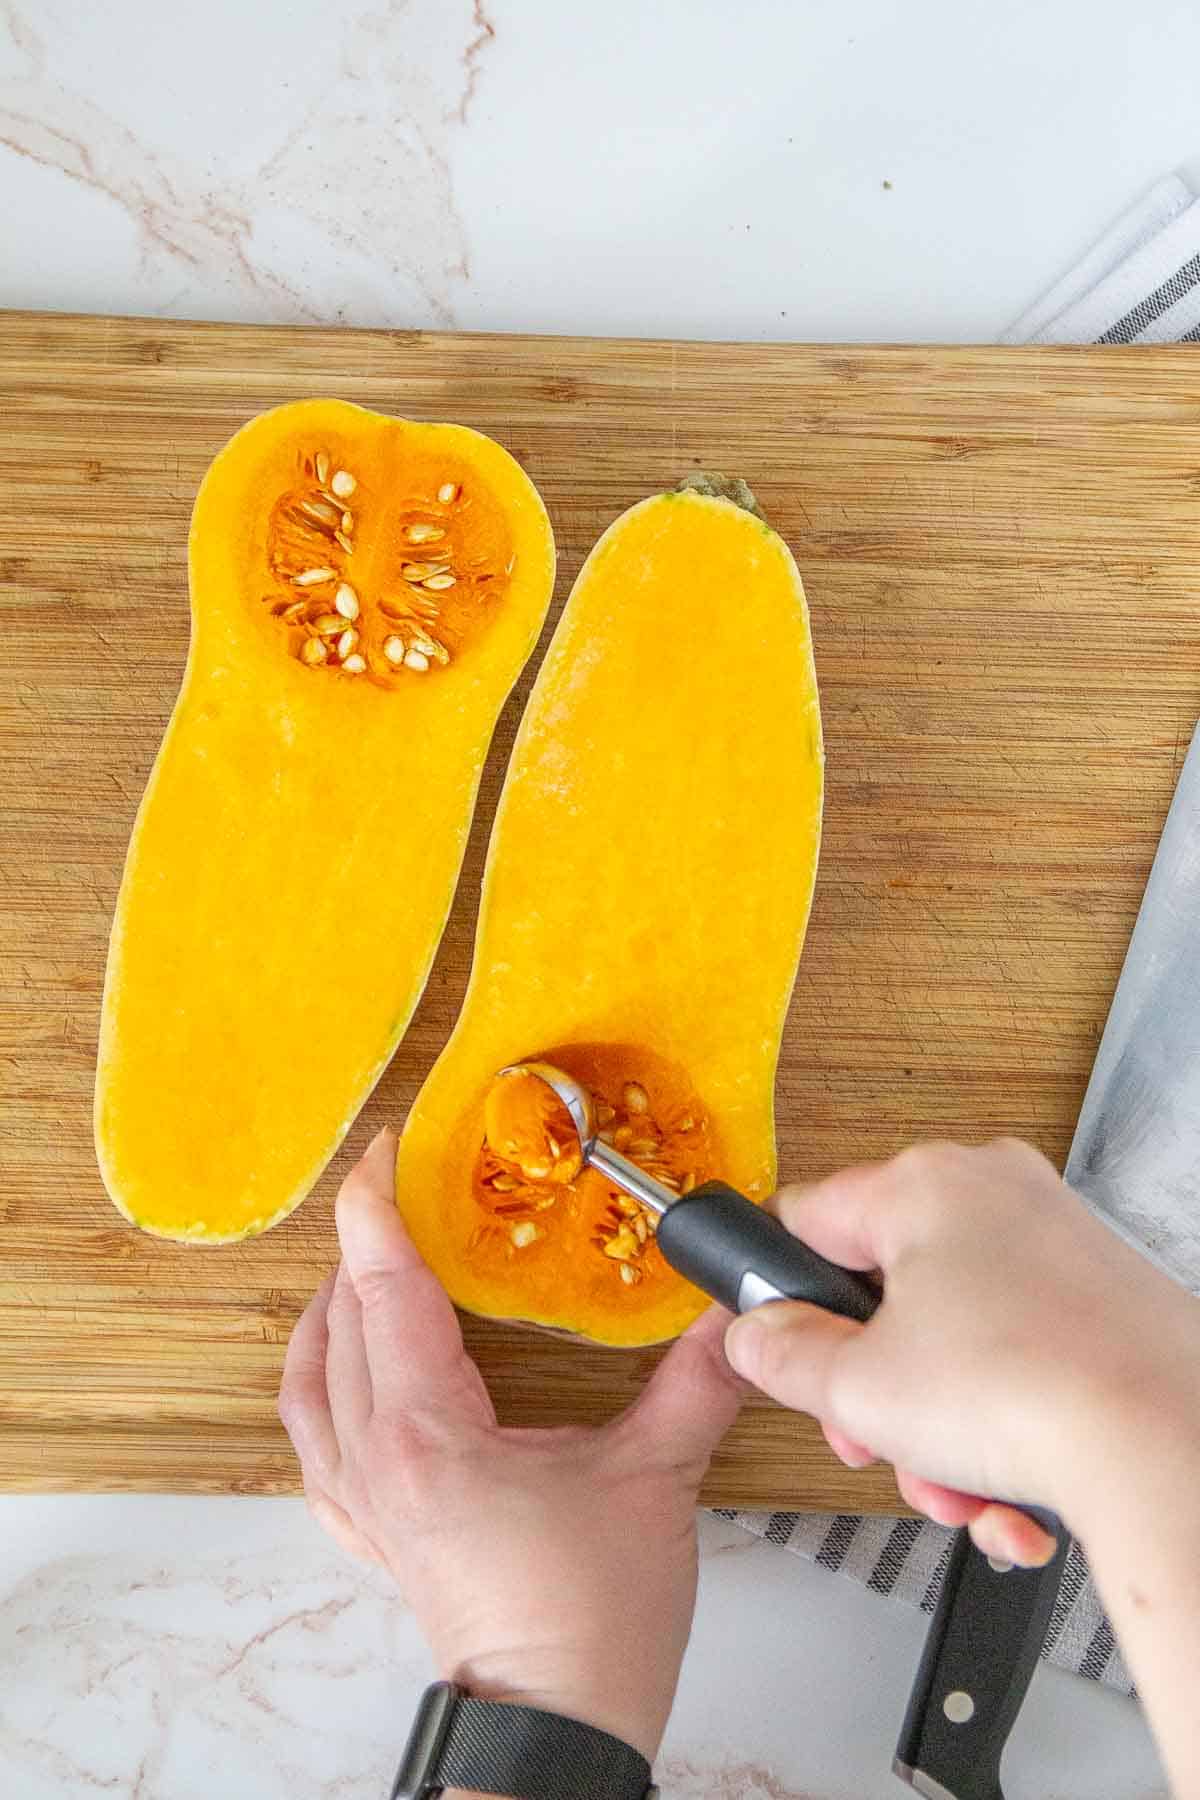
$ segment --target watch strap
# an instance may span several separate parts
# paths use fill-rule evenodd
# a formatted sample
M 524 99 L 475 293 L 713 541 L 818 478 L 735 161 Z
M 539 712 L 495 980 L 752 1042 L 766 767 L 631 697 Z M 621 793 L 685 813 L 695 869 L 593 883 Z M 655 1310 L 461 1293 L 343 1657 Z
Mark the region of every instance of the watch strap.
M 523 1800 L 642 1800 L 655 1793 L 650 1766 L 640 1753 L 615 1735 L 568 1717 L 525 1706 L 474 1698 L 444 1682 L 427 1690 L 414 1732 L 414 1742 L 425 1718 L 438 1717 L 419 1768 L 412 1767 L 411 1747 L 393 1794 L 425 1794 L 449 1788 L 465 1789 Z

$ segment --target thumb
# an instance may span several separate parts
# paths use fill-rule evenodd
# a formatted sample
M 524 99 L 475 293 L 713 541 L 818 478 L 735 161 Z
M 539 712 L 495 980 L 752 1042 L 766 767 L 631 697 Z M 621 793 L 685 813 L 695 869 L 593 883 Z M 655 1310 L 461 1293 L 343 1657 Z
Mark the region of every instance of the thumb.
M 725 1354 L 734 1370 L 781 1404 L 837 1423 L 830 1401 L 834 1368 L 847 1346 L 859 1337 L 863 1325 L 802 1301 L 770 1301 L 733 1320 L 725 1335 Z
M 695 1465 L 698 1481 L 716 1448 L 738 1413 L 743 1393 L 722 1352 L 722 1336 L 730 1316 L 719 1307 L 711 1307 L 673 1344 L 640 1396 L 617 1423 L 621 1433 L 636 1440 L 644 1460 L 675 1465 Z
M 336 1221 L 345 1271 L 357 1299 L 375 1412 L 386 1417 L 446 1426 L 460 1424 L 465 1416 L 490 1424 L 494 1418 L 480 1375 L 465 1351 L 461 1330 L 450 1299 L 409 1238 L 395 1201 L 396 1137 L 389 1131 L 381 1132 L 343 1183 L 336 1200 Z

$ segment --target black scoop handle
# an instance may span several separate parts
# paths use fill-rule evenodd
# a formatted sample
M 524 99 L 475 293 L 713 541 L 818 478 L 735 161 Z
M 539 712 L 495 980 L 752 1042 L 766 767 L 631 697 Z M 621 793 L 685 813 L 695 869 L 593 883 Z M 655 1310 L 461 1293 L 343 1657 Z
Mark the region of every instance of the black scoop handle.
M 730 1311 L 741 1313 L 768 1300 L 785 1298 L 805 1301 L 856 1320 L 866 1321 L 879 1305 L 880 1293 L 865 1278 L 838 1266 L 804 1244 L 774 1217 L 732 1188 L 716 1181 L 703 1184 L 671 1205 L 658 1221 L 657 1240 L 661 1253 L 674 1268 Z

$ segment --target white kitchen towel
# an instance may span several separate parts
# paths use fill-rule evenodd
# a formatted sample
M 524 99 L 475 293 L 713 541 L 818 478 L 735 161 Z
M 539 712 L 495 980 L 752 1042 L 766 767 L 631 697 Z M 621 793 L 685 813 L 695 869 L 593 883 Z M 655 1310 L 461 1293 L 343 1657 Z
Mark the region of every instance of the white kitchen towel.
M 1200 342 L 1200 194 L 1182 173 L 1160 182 L 1092 249 L 1074 271 L 1058 283 L 1004 334 L 1004 343 L 1128 343 Z M 922 1520 L 785 1512 L 762 1514 L 721 1511 L 749 1531 L 875 1591 L 933 1612 L 954 1532 Z M 1071 1544 L 1043 1653 L 1050 1662 L 1130 1693 L 1131 1680 L 1078 1545 Z M 1200 1265 L 1192 1273 L 1200 1290 Z
M 1179 172 L 1163 180 L 1127 212 L 1067 276 L 1053 287 L 1003 334 L 1002 343 L 1109 344 L 1200 342 L 1200 195 L 1189 177 Z

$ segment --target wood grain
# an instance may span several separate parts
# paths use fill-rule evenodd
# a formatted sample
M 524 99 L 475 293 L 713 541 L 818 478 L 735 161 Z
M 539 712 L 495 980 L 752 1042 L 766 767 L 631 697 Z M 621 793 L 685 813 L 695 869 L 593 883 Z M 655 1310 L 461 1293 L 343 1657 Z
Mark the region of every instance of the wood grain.
M 463 420 L 499 437 L 525 464 L 547 499 L 561 547 L 560 603 L 585 551 L 620 509 L 700 465 L 743 473 L 799 557 L 812 607 L 829 756 L 826 840 L 819 889 L 778 1081 L 781 1170 L 798 1180 L 931 1134 L 1022 1133 L 1062 1159 L 1200 694 L 1200 368 L 1190 350 L 857 349 L 636 343 L 172 325 L 143 320 L 0 316 L 0 761 L 0 1226 L 0 1484 L 8 1488 L 292 1492 L 297 1469 L 272 1407 L 290 1325 L 335 1255 L 330 1202 L 337 1179 L 383 1119 L 399 1121 L 454 1018 L 467 974 L 475 895 L 495 797 L 528 679 L 505 711 L 453 916 L 420 1012 L 395 1061 L 318 1190 L 293 1219 L 247 1246 L 207 1250 L 158 1244 L 122 1224 L 104 1196 L 92 1157 L 89 1103 L 106 938 L 128 830 L 182 668 L 187 634 L 185 543 L 191 496 L 212 453 L 253 412 L 286 399 L 327 392 L 395 413 Z M 471 1321 L 466 1329 L 506 1419 L 533 1422 L 604 1418 L 636 1392 L 653 1360 Z M 815 1429 L 765 1404 L 751 1406 L 716 1460 L 706 1495 L 713 1503 L 890 1510 L 896 1495 L 882 1471 L 851 1476 L 826 1453 Z

